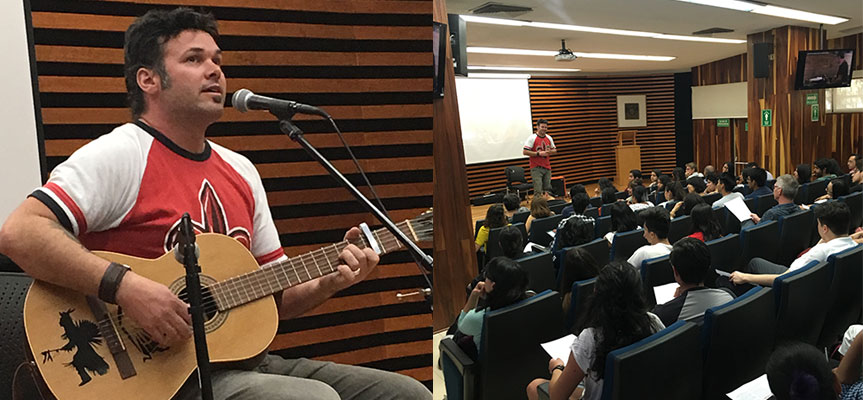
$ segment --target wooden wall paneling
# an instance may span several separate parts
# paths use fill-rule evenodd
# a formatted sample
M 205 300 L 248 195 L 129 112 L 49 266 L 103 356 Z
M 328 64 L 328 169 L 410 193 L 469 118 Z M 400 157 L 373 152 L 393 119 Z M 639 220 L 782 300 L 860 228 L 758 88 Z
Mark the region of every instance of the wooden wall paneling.
M 660 168 L 669 174 L 674 165 L 675 146 L 674 131 L 674 76 L 668 75 L 585 77 L 532 77 L 529 82 L 532 119 L 546 118 L 549 122 L 549 133 L 554 139 L 559 153 L 551 159 L 553 176 L 564 176 L 568 185 L 576 183 L 593 183 L 601 177 L 613 178 L 615 174 L 614 153 L 617 132 L 616 99 L 618 95 L 643 94 L 647 96 L 647 109 L 648 127 L 637 128 L 638 133 L 637 140 L 642 149 L 642 170 Z M 466 169 L 471 196 L 505 189 L 504 167 L 511 165 L 520 165 L 527 170 L 529 165 L 527 158 L 508 160 L 468 165 Z
M 452 324 L 466 300 L 464 288 L 478 273 L 468 192 L 463 143 L 461 134 L 457 95 L 452 60 L 451 47 L 446 45 L 447 61 L 445 72 L 444 97 L 434 100 L 434 218 L 435 229 L 434 242 L 434 330 L 444 329 Z M 434 0 L 434 20 L 447 24 L 446 3 L 442 0 Z
M 332 114 L 395 221 L 413 217 L 432 206 L 433 176 L 431 1 L 331 1 L 327 2 L 216 0 L 187 0 L 80 2 L 31 0 L 37 67 L 49 170 L 67 158 L 74 150 L 130 118 L 126 109 L 122 67 L 123 32 L 132 20 L 152 7 L 195 6 L 211 11 L 220 22 L 220 46 L 224 51 L 224 67 L 229 93 L 245 86 L 258 93 L 321 106 Z M 300 317 L 282 322 L 271 351 L 287 356 L 313 358 L 381 368 L 410 375 L 432 387 L 431 350 L 432 314 L 420 295 L 400 300 L 395 295 L 425 286 L 418 270 L 406 251 L 384 256 L 379 267 L 363 282 L 341 292 L 326 303 Z M 280 133 L 276 121 L 265 112 L 241 114 L 228 107 L 223 118 L 207 131 L 211 140 L 238 151 L 250 159 L 260 171 L 283 246 L 289 255 L 301 254 L 341 240 L 346 229 L 363 221 L 375 226 L 380 224 L 298 146 Z M 296 122 L 315 146 L 367 194 L 357 173 L 328 122 L 302 117 Z M 431 252 L 431 241 L 420 245 Z

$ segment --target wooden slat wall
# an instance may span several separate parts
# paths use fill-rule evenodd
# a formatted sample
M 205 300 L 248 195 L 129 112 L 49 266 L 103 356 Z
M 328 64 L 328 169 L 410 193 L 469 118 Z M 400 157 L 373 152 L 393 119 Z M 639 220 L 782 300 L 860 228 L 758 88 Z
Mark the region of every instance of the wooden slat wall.
M 731 119 L 731 127 L 717 127 L 716 119 L 703 119 L 693 120 L 693 145 L 696 164 L 701 168 L 709 164 L 718 167 L 725 162 L 733 160 L 732 141 L 733 132 L 744 132 L 746 119 Z M 747 54 L 746 53 L 698 66 L 692 68 L 692 85 L 697 86 L 734 83 L 746 81 Z
M 218 18 L 229 94 L 242 87 L 266 95 L 322 106 L 334 117 L 395 221 L 414 217 L 432 205 L 432 1 L 378 1 L 214 0 L 88 1 L 31 0 L 48 167 L 49 171 L 77 148 L 129 119 L 122 75 L 123 32 L 133 19 L 153 7 L 192 5 L 210 11 Z M 304 315 L 281 324 L 271 350 L 289 357 L 309 357 L 402 372 L 432 385 L 431 311 L 419 295 L 399 301 L 395 295 L 425 286 L 408 253 L 400 252 L 384 257 L 379 268 L 365 280 Z M 299 147 L 281 134 L 274 119 L 265 112 L 241 114 L 228 107 L 222 119 L 207 132 L 213 141 L 240 152 L 253 161 L 261 173 L 282 242 L 288 255 L 300 254 L 340 240 L 347 229 L 361 222 L 377 223 L 363 208 Z M 297 123 L 314 145 L 356 184 L 362 182 L 330 126 L 321 120 L 299 117 Z M 431 241 L 421 245 L 430 252 Z
M 754 79 L 750 67 L 747 75 L 749 104 L 748 118 L 750 130 L 746 136 L 735 142 L 740 159 L 756 161 L 776 175 L 791 172 L 797 163 L 811 163 L 820 157 L 833 157 L 843 166 L 850 153 L 863 151 L 863 113 L 828 114 L 824 112 L 824 90 L 793 90 L 798 50 L 819 49 L 818 29 L 787 26 L 748 36 L 748 53 L 752 54 L 753 44 L 761 42 L 773 42 L 774 58 L 769 78 Z M 827 48 L 856 48 L 856 54 L 863 54 L 863 33 L 828 41 Z M 810 107 L 805 105 L 805 94 L 818 92 L 821 114 L 820 121 L 810 122 Z M 773 127 L 760 127 L 761 109 L 773 109 Z M 854 70 L 863 68 L 863 57 L 855 57 Z
M 564 176 L 568 185 L 575 183 L 593 183 L 600 177 L 614 178 L 615 174 L 614 148 L 617 143 L 617 123 L 616 96 L 646 94 L 648 127 L 634 129 L 638 130 L 637 141 L 641 147 L 642 170 L 658 168 L 669 174 L 675 163 L 674 76 L 670 74 L 645 76 L 534 77 L 529 80 L 532 119 L 546 118 L 549 122 L 549 133 L 554 139 L 558 152 L 551 160 L 553 176 Z M 528 158 L 467 165 L 469 187 L 471 196 L 504 189 L 506 185 L 504 167 L 511 165 L 521 165 L 527 170 L 529 165 Z M 521 146 L 521 142 L 512 145 Z

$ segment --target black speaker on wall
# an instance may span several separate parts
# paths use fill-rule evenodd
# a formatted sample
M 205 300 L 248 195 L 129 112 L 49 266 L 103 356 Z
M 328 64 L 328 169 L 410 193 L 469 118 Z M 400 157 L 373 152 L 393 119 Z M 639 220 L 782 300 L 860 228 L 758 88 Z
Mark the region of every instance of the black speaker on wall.
M 773 43 L 763 42 L 765 43 L 755 43 L 753 50 L 753 76 L 756 78 L 765 78 L 769 76 L 770 64 L 772 58 L 773 48 Z
M 467 76 L 466 32 L 466 22 L 457 14 L 448 14 L 448 21 L 454 66 L 454 75 Z

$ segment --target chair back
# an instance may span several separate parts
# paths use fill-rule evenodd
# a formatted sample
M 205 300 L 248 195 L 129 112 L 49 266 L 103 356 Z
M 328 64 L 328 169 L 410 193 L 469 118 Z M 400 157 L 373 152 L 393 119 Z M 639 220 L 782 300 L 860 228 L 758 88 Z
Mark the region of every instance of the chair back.
M 519 166 L 509 166 L 505 168 L 505 173 L 507 181 L 507 186 L 512 186 L 513 183 L 526 183 L 525 172 L 523 167 Z
M 669 243 L 673 244 L 678 240 L 689 235 L 691 233 L 693 225 L 691 216 L 686 215 L 684 216 L 676 217 L 670 221 L 668 236 Z
M 705 313 L 701 336 L 704 359 L 704 371 L 703 400 L 727 400 L 725 394 L 763 374 L 774 345 L 776 322 L 774 298 L 771 288 L 758 286 L 751 289 L 739 297 L 725 304 L 710 308 Z
M 609 261 L 622 260 L 627 260 L 639 248 L 648 244 L 647 240 L 643 237 L 644 231 L 636 229 L 628 232 L 619 232 L 615 234 L 610 250 Z
M 511 398 L 514 393 L 524 393 L 525 388 L 534 378 L 548 374 L 548 355 L 539 344 L 559 338 L 565 334 L 561 305 L 561 297 L 557 291 L 545 291 L 530 298 L 510 306 L 486 313 L 478 361 L 481 367 L 480 378 L 480 398 L 491 400 Z
M 529 282 L 528 289 L 538 292 L 553 289 L 556 281 L 555 273 L 552 261 L 552 252 L 542 252 L 518 259 L 518 262 L 527 273 L 529 278 Z
M 762 216 L 768 210 L 774 206 L 778 204 L 778 203 L 774 198 L 772 194 L 766 195 L 756 198 L 756 202 L 754 211 L 757 215 Z
M 33 279 L 23 273 L 7 272 L 0 272 L 0 324 L 0 349 L 0 398 L 7 399 L 12 399 L 13 380 L 16 369 L 20 364 L 28 362 L 30 356 L 30 352 L 24 328 L 23 317 L 23 310 L 24 300 Z M 18 380 L 21 398 L 33 399 L 38 398 L 36 386 L 25 368 L 19 372 Z
M 807 197 L 804 204 L 813 204 L 817 198 L 825 194 L 826 194 L 826 187 L 830 180 L 821 180 L 823 181 L 812 182 L 808 183 Z
M 600 208 L 602 205 L 602 200 L 600 196 L 589 197 L 589 205 L 595 208 Z
M 599 218 L 599 209 L 595 207 L 592 206 L 585 208 L 584 215 L 587 216 L 591 217 L 595 219 Z
M 855 192 L 841 197 L 838 200 L 845 202 L 849 206 L 851 213 L 851 222 L 849 228 L 851 234 L 857 227 L 863 226 L 863 192 Z
M 809 186 L 811 182 L 807 182 L 807 183 L 800 185 L 794 199 L 794 203 L 800 205 L 805 204 L 808 197 Z
M 815 228 L 816 221 L 812 210 L 805 210 L 796 212 L 792 214 L 779 217 L 778 222 L 780 232 L 778 246 L 781 249 L 778 254 L 777 261 L 780 265 L 790 265 L 802 251 L 809 247 L 811 236 Z
M 603 216 L 594 219 L 595 237 L 599 238 L 604 237 L 604 235 L 611 231 L 611 216 Z
M 722 208 L 724 211 L 724 219 L 720 220 L 723 228 L 723 234 L 728 234 L 732 233 L 736 234 L 740 233 L 741 229 L 741 221 L 731 212 L 727 208 L 723 206 Z
M 603 216 L 610 216 L 610 210 L 611 206 L 615 203 L 609 203 L 607 204 L 603 204 L 600 208 L 600 215 Z
M 821 331 L 827 306 L 826 296 L 820 295 L 827 292 L 831 286 L 833 272 L 832 266 L 826 262 L 819 263 L 813 262 L 799 269 L 781 275 L 774 280 L 773 287 L 777 308 L 777 328 L 776 333 L 777 343 L 786 340 L 795 340 L 815 345 Z
M 602 400 L 653 399 L 699 399 L 702 391 L 702 359 L 699 344 L 699 326 L 692 322 L 678 321 L 665 329 L 631 345 L 613 351 L 608 354 L 606 361 Z
M 737 264 L 740 267 L 745 267 L 752 258 L 759 257 L 772 262 L 778 262 L 779 246 L 776 245 L 779 237 L 779 226 L 777 221 L 768 221 L 744 228 L 740 231 L 741 248 L 740 257 Z
M 773 190 L 775 185 L 776 180 L 775 179 L 765 180 L 765 187 L 767 187 L 771 190 Z
M 559 223 L 562 219 L 562 215 L 559 214 L 533 220 L 531 226 L 528 237 L 529 241 L 547 247 L 552 242 L 552 237 L 546 232 L 556 229 Z
M 488 240 L 486 244 L 486 250 L 485 261 L 487 262 L 493 258 L 499 256 L 503 255 L 503 251 L 500 245 L 500 234 L 503 228 L 502 226 L 498 228 L 494 228 L 489 230 Z
M 587 302 L 594 290 L 596 278 L 592 278 L 587 280 L 579 281 L 574 282 L 571 288 L 570 301 L 570 305 L 566 317 L 565 325 L 569 331 L 576 335 L 581 331 L 582 327 L 578 326 L 587 309 Z
M 619 191 L 615 193 L 617 199 L 620 200 L 624 200 L 629 196 L 626 191 Z
M 708 274 L 705 278 L 705 283 L 709 286 L 716 286 L 715 282 L 717 277 L 715 270 L 730 272 L 737 270 L 737 260 L 739 253 L 740 240 L 738 234 L 732 234 L 706 242 L 711 255 L 711 265 L 708 270 Z
M 714 192 L 703 196 L 703 199 L 707 204 L 712 205 L 715 201 L 720 199 L 722 197 L 721 193 L 717 192 Z
M 861 298 L 860 286 L 863 281 L 863 245 L 858 245 L 828 257 L 828 263 L 833 264 L 833 277 L 830 288 L 827 293 L 828 299 L 827 311 L 824 320 L 824 324 L 820 335 L 819 344 L 827 346 L 839 340 L 846 328 L 853 324 L 859 324 L 861 320 L 861 310 L 863 306 Z
M 755 213 L 757 210 L 757 198 L 752 197 L 754 198 L 750 198 L 744 199 L 744 202 L 747 207 L 751 212 Z
M 599 266 L 600 268 L 606 265 L 609 259 L 609 248 L 607 240 L 603 237 L 598 237 L 590 242 L 564 249 L 567 250 L 577 248 L 582 248 L 592 256 Z M 564 263 L 560 264 L 564 266 Z
M 641 276 L 645 299 L 648 303 L 650 310 L 657 304 L 653 288 L 659 286 L 675 282 L 673 271 L 670 262 L 669 255 L 662 256 L 649 259 L 643 261 L 640 267 Z
M 513 224 L 520 223 L 525 223 L 527 219 L 530 215 L 530 211 L 524 211 L 520 212 L 517 212 L 513 214 L 511 221 Z
M 549 209 L 555 213 L 556 214 L 561 214 L 563 210 L 570 203 L 562 202 L 564 201 L 559 201 L 557 202 L 549 205 Z
M 475 239 L 478 234 L 479 230 L 483 225 L 485 221 L 485 219 L 480 219 L 475 222 L 475 233 L 474 235 Z

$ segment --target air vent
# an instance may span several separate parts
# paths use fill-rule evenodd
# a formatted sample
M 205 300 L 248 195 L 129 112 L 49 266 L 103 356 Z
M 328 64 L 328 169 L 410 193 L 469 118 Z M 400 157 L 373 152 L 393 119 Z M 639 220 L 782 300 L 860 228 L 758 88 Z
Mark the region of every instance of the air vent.
M 710 28 L 699 31 L 693 32 L 693 35 L 705 35 L 721 33 L 729 33 L 735 31 L 732 29 L 717 27 L 712 27 L 714 28 Z
M 471 14 L 496 14 L 501 13 L 506 14 L 510 17 L 514 17 L 533 11 L 533 9 L 529 7 L 509 5 L 493 2 L 488 2 L 470 10 Z

